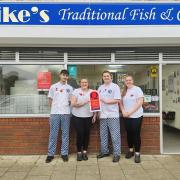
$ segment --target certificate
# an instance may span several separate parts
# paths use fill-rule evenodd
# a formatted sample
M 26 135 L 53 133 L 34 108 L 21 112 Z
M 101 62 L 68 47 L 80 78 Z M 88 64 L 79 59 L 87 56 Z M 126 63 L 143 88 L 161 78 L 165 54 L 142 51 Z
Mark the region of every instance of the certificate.
M 100 102 L 99 93 L 96 91 L 92 91 L 90 94 L 90 111 L 92 112 L 96 112 L 101 111 L 101 106 Z

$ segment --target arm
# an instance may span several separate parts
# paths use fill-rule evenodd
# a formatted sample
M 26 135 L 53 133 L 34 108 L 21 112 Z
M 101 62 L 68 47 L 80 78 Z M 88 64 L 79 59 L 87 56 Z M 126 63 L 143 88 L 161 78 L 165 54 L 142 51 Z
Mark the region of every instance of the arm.
M 120 100 L 120 103 L 119 103 L 123 117 L 128 117 L 129 116 L 128 112 L 125 111 L 123 102 L 124 101 Z
M 113 87 L 114 95 L 115 96 L 111 99 L 107 99 L 105 98 L 101 99 L 102 102 L 106 104 L 111 104 L 109 105 L 114 104 L 116 104 L 120 102 L 121 96 L 120 89 L 118 85 L 116 85 L 114 89 Z
M 54 90 L 52 85 L 49 90 L 48 97 L 48 103 L 51 108 L 52 104 L 52 103 L 54 95 Z
M 74 107 L 81 107 L 88 103 L 88 101 L 86 102 L 81 102 L 77 103 L 77 99 L 76 96 L 72 95 L 71 98 L 71 106 Z
M 118 99 L 106 100 L 108 99 L 101 99 L 102 102 L 106 104 L 115 104 L 119 103 L 120 100 Z
M 137 99 L 137 102 L 135 106 L 128 112 L 127 111 L 129 117 L 131 115 L 135 112 L 142 106 L 144 98 L 142 97 L 141 97 Z
M 124 114 L 125 111 L 123 103 L 123 102 L 122 98 L 119 102 L 120 108 L 123 114 Z
M 49 98 L 49 105 L 51 108 L 52 104 L 52 98 Z
M 97 112 L 94 112 L 93 115 L 92 123 L 95 123 L 97 118 Z

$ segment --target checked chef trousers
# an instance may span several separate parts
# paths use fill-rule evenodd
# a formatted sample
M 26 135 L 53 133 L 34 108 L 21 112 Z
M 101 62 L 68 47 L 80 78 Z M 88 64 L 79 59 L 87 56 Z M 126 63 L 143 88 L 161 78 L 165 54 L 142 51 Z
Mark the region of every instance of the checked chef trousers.
M 102 154 L 106 154 L 109 153 L 108 144 L 108 129 L 109 129 L 112 141 L 113 149 L 113 154 L 116 155 L 120 155 L 121 151 L 121 145 L 120 128 L 120 122 L 119 118 L 107 118 L 105 119 L 100 119 L 100 132 L 101 148 L 101 152 Z
M 51 114 L 49 121 L 50 127 L 49 143 L 48 150 L 48 156 L 54 156 L 54 155 L 56 151 L 57 141 L 59 129 L 61 128 L 62 134 L 61 154 L 62 155 L 68 155 L 69 151 L 69 138 L 70 120 L 70 115 L 68 114 Z

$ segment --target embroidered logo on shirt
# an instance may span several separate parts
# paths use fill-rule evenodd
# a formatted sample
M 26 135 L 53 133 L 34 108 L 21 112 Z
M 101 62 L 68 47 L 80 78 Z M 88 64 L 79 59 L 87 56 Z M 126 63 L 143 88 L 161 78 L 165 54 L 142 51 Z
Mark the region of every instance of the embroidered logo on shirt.
M 66 92 L 69 93 L 70 93 L 70 89 L 66 89 Z
M 80 97 L 81 96 L 85 95 L 83 93 L 79 93 Z
M 108 93 L 111 94 L 112 92 L 111 88 L 109 91 L 108 89 Z

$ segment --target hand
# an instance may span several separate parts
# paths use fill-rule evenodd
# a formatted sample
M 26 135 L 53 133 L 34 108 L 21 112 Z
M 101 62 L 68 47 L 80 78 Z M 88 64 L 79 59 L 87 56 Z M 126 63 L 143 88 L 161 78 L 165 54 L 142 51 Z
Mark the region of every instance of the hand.
M 89 103 L 89 100 L 84 100 L 86 101 L 82 101 L 76 104 L 78 105 L 76 106 L 80 107 L 85 105 Z
M 90 102 L 89 99 L 84 101 L 84 105 L 89 103 Z
M 123 112 L 123 117 L 129 117 L 130 115 L 130 113 L 128 112 Z
M 102 102 L 106 104 L 110 103 L 109 102 L 107 99 L 103 98 L 102 97 L 101 102 Z
M 96 116 L 93 116 L 92 121 L 93 125 L 96 121 Z

